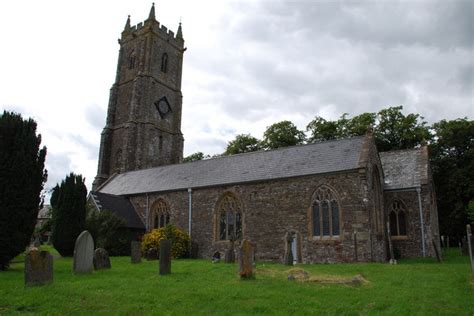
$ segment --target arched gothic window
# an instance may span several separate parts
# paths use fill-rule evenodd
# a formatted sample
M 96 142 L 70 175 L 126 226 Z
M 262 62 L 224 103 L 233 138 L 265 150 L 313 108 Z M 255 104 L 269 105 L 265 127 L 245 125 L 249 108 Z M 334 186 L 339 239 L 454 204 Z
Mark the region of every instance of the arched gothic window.
M 165 52 L 162 56 L 161 63 L 161 71 L 165 73 L 167 73 L 168 58 L 168 54 L 166 53 Z
M 407 213 L 405 208 L 401 201 L 396 200 L 392 202 L 390 207 L 389 216 L 390 230 L 391 236 L 407 236 Z
M 160 228 L 166 226 L 170 221 L 170 212 L 168 204 L 164 201 L 165 200 L 160 199 L 153 204 L 150 217 L 151 219 L 151 223 L 150 228 L 155 229 Z
M 129 69 L 133 69 L 135 68 L 135 64 L 136 58 L 135 53 L 133 50 L 132 52 L 129 56 Z
M 242 207 L 238 200 L 232 195 L 226 194 L 221 200 L 217 208 L 217 213 L 216 211 L 217 219 L 217 240 L 230 240 L 232 237 L 234 240 L 238 240 L 242 238 L 242 224 L 243 220 L 242 213 Z
M 330 188 L 323 186 L 316 191 L 313 199 L 311 212 L 312 218 L 312 235 L 319 237 L 334 237 L 340 235 L 340 211 L 338 202 L 335 194 Z

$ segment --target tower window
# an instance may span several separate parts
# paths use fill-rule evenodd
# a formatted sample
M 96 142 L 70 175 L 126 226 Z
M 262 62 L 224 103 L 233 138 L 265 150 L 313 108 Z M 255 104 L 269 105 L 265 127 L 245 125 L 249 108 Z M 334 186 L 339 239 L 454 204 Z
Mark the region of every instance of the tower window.
M 134 69 L 135 67 L 136 57 L 134 52 L 132 52 L 129 57 L 129 69 Z
M 162 55 L 161 64 L 161 72 L 167 73 L 167 72 L 168 66 L 167 68 L 168 62 L 168 57 L 167 53 L 165 53 Z

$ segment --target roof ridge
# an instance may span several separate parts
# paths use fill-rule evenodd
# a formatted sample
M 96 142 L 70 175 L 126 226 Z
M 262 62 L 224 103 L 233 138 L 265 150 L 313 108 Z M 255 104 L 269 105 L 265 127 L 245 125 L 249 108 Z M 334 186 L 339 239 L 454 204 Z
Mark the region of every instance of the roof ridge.
M 420 151 L 421 149 L 421 147 L 416 147 L 418 148 L 411 148 L 401 149 L 397 149 L 386 151 L 382 151 L 378 153 L 380 154 L 385 154 L 401 152 L 406 151 L 404 152 L 413 151 Z

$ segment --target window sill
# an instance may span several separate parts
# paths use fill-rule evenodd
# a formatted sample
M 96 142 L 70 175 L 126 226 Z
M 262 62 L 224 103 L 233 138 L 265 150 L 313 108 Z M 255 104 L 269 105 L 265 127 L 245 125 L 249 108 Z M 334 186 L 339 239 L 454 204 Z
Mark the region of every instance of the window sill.
M 406 240 L 410 239 L 408 237 L 408 236 L 391 236 L 391 240 L 396 240 L 394 241 L 399 240 L 403 240 L 401 241 Z

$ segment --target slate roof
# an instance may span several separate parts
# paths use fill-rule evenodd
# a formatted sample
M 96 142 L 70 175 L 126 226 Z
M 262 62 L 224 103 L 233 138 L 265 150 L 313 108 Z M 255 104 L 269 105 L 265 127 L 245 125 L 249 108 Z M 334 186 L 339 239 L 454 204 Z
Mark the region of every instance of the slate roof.
M 187 163 L 163 166 L 154 168 L 134 171 L 118 174 L 113 177 L 100 188 L 100 192 L 117 195 L 130 195 L 151 192 L 169 191 L 222 185 L 260 181 L 350 170 L 358 168 L 358 164 L 364 141 L 364 135 L 340 140 L 329 141 L 304 145 L 289 147 L 268 151 L 261 151 L 222 157 Z
M 422 166 L 421 149 L 409 149 L 407 150 L 397 150 L 379 153 L 385 178 L 384 181 L 384 189 L 388 190 L 412 188 L 419 187 L 422 181 Z
M 98 206 L 100 210 L 108 210 L 114 212 L 118 216 L 124 219 L 126 223 L 126 228 L 146 229 L 143 223 L 138 216 L 133 206 L 127 197 L 126 198 L 114 195 L 102 193 L 102 192 L 91 191 L 91 196 L 94 200 L 95 204 Z

